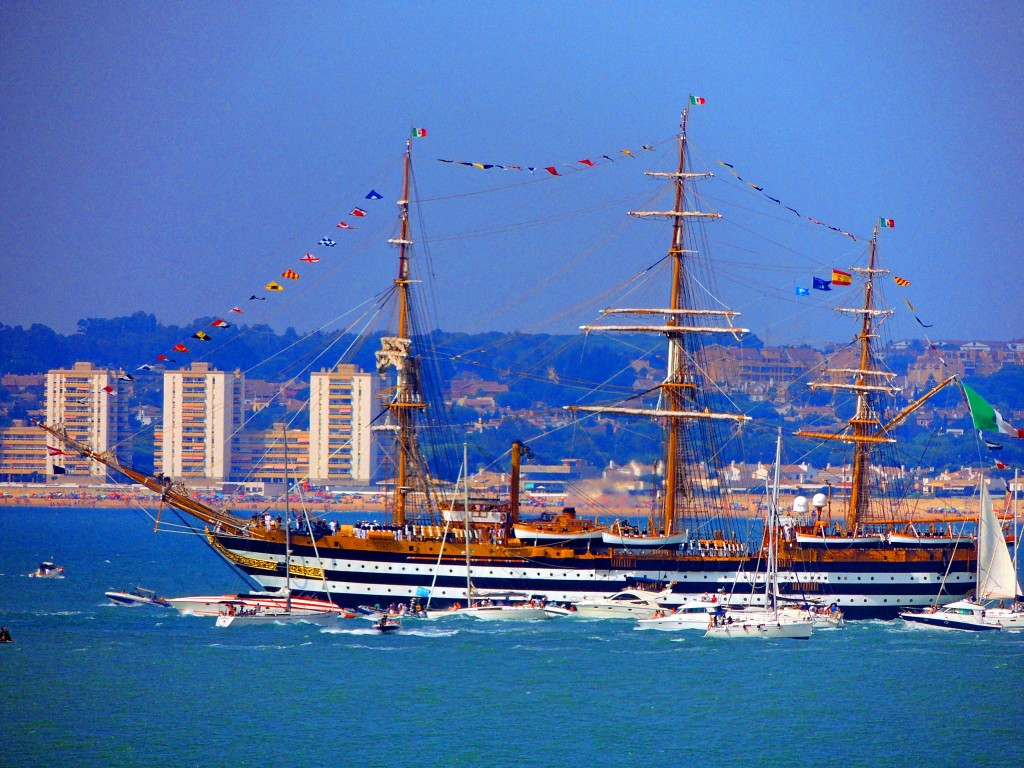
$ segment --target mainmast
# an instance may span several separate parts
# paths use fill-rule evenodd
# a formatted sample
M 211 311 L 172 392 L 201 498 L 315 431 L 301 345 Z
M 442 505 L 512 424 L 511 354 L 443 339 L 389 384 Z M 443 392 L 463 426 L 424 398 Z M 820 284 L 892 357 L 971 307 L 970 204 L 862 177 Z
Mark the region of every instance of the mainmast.
M 389 412 L 388 427 L 396 431 L 396 445 L 395 501 L 393 511 L 393 524 L 401 525 L 405 524 L 407 495 L 410 490 L 411 466 L 415 452 L 414 410 L 426 407 L 420 393 L 416 358 L 409 353 L 411 342 L 410 301 L 409 293 L 411 284 L 409 262 L 412 243 L 409 224 L 409 201 L 411 166 L 411 139 L 407 139 L 403 168 L 403 189 L 401 198 L 398 202 L 400 230 L 399 237 L 390 239 L 389 243 L 398 246 L 398 274 L 394 282 L 398 308 L 396 336 L 381 338 L 381 350 L 376 353 L 378 373 L 383 373 L 390 368 L 396 369 L 396 384 L 393 397 L 387 405 Z
M 668 253 L 672 273 L 668 308 L 607 309 L 601 314 L 644 315 L 661 315 L 664 319 L 662 325 L 605 325 L 581 326 L 583 331 L 661 333 L 667 337 L 667 376 L 659 386 L 659 408 L 611 406 L 567 406 L 568 410 L 646 416 L 662 419 L 664 432 L 664 486 L 661 527 L 665 535 L 672 534 L 685 507 L 692 507 L 697 495 L 699 479 L 693 475 L 692 461 L 699 461 L 706 457 L 691 456 L 693 443 L 686 440 L 686 430 L 697 422 L 715 420 L 746 421 L 748 417 L 737 414 L 712 413 L 698 404 L 698 375 L 687 349 L 686 338 L 705 333 L 726 333 L 736 336 L 748 330 L 731 326 L 731 319 L 739 313 L 726 310 L 701 309 L 691 306 L 687 290 L 687 259 L 697 252 L 687 248 L 687 221 L 722 218 L 720 214 L 685 210 L 686 184 L 691 179 L 712 177 L 711 173 L 694 173 L 687 170 L 686 137 L 688 108 L 682 112 L 678 148 L 677 170 L 671 173 L 647 172 L 648 177 L 671 179 L 674 189 L 674 204 L 670 211 L 630 211 L 629 215 L 640 218 L 662 218 L 672 221 L 672 236 Z M 727 325 L 713 325 L 714 318 L 723 318 Z M 699 346 L 698 339 L 691 346 Z
M 875 354 L 875 343 L 880 325 L 892 314 L 892 309 L 877 309 L 874 288 L 875 276 L 890 273 L 877 267 L 877 225 L 870 241 L 868 266 L 864 268 L 854 267 L 850 269 L 864 276 L 864 295 L 862 308 L 837 308 L 836 311 L 860 315 L 860 330 L 857 338 L 859 349 L 859 369 L 833 369 L 828 373 L 849 376 L 851 381 L 820 380 L 809 384 L 814 389 L 845 390 L 856 394 L 857 402 L 855 413 L 849 421 L 849 430 L 839 435 L 800 430 L 795 435 L 819 439 L 852 442 L 854 446 L 850 498 L 845 521 L 846 532 L 852 532 L 867 515 L 869 502 L 870 458 L 876 445 L 896 442 L 886 434 L 880 419 L 881 410 L 875 403 L 880 394 L 896 395 L 902 389 L 892 384 L 895 374 L 880 369 Z

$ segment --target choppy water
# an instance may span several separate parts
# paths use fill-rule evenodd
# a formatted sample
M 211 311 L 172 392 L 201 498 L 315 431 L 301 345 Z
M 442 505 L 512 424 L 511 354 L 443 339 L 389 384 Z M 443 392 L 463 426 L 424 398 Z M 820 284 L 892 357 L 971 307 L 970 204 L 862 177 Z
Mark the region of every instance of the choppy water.
M 380 636 L 359 619 L 327 632 L 304 625 L 217 629 L 211 619 L 178 616 L 175 611 L 108 606 L 102 592 L 142 584 L 168 596 L 239 591 L 244 585 L 199 539 L 153 531 L 135 513 L 125 510 L 0 509 L 0 622 L 10 627 L 16 643 L 0 647 L 0 766 L 518 766 L 603 768 L 607 766 L 1015 766 L 1024 765 L 1024 744 L 1019 734 L 1024 708 L 1024 633 L 946 633 L 906 628 L 900 621 L 851 623 L 845 630 L 817 632 L 810 641 L 705 641 L 699 633 L 638 632 L 630 622 L 569 619 L 517 624 L 455 620 L 407 625 L 399 635 Z M 50 556 L 69 570 L 64 580 L 28 579 L 26 573 Z

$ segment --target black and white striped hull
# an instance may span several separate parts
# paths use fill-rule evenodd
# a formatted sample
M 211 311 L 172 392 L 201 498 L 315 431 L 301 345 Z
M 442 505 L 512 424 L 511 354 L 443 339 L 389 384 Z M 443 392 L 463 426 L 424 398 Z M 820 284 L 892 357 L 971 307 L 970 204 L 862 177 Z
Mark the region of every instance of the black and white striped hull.
M 764 574 L 755 574 L 753 560 L 700 558 L 684 559 L 608 555 L 599 557 L 549 558 L 474 558 L 471 564 L 472 585 L 479 590 L 505 590 L 546 596 L 549 601 L 572 602 L 620 591 L 636 579 L 675 582 L 669 605 L 722 590 L 733 595 L 732 602 L 753 606 L 765 606 Z M 432 608 L 466 601 L 467 568 L 463 556 L 428 557 L 373 550 L 343 550 L 320 547 L 318 556 L 311 547 L 293 546 L 291 586 L 292 591 L 328 600 L 345 607 L 406 602 L 430 592 Z M 902 609 L 933 605 L 947 567 L 941 559 L 926 562 L 875 562 L 855 561 L 806 564 L 779 571 L 780 594 L 810 600 L 818 604 L 837 603 L 849 619 L 895 618 Z M 268 590 L 285 587 L 283 545 L 265 541 L 217 534 L 215 547 L 223 556 Z M 967 561 L 955 561 L 946 578 L 944 593 L 952 602 L 974 585 L 974 574 Z M 314 576 L 296 574 L 317 571 Z

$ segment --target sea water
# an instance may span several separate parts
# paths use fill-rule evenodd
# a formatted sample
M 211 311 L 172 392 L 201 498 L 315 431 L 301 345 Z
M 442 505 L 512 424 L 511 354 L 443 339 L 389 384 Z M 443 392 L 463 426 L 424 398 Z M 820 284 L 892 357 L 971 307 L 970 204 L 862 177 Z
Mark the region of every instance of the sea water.
M 0 766 L 516 766 L 601 768 L 615 766 L 1023 766 L 1024 633 L 957 633 L 908 628 L 903 622 L 850 622 L 845 629 L 816 631 L 810 641 L 710 640 L 695 632 L 639 631 L 633 622 L 570 618 L 528 623 L 484 622 L 468 619 L 405 623 L 399 634 L 380 635 L 363 619 L 344 620 L 332 631 L 304 625 L 215 628 L 212 618 L 182 616 L 172 610 L 110 606 L 102 593 L 142 585 L 168 596 L 231 593 L 247 588 L 199 537 L 173 532 L 154 533 L 150 521 L 129 509 L 0 509 L 0 623 L 9 627 L 16 642 L 0 646 Z M 29 579 L 27 573 L 48 558 L 67 568 L 66 579 Z

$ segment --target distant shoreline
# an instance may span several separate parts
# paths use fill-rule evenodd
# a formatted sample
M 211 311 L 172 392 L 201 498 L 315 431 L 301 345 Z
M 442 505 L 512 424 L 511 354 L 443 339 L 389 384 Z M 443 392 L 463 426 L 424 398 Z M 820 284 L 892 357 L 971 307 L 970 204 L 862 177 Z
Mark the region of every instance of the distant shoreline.
M 0 508 L 42 507 L 47 508 L 157 508 L 161 504 L 157 495 L 131 487 L 117 486 L 107 490 L 87 489 L 73 490 L 48 488 L 0 487 Z M 910 508 L 916 519 L 926 521 L 954 516 L 967 517 L 976 511 L 976 502 L 973 498 L 923 498 L 911 500 Z M 581 516 L 646 518 L 650 513 L 648 508 L 630 497 L 619 495 L 599 499 L 599 510 L 581 502 L 567 501 L 566 506 L 576 506 Z M 385 503 L 351 496 L 342 501 L 325 501 L 321 499 L 306 499 L 305 508 L 312 514 L 354 513 L 383 513 L 387 511 Z M 264 512 L 283 513 L 286 509 L 284 500 L 246 501 L 224 503 L 206 500 L 215 509 L 227 509 L 238 514 Z M 742 517 L 755 518 L 762 516 L 757 507 L 763 499 L 763 494 L 733 494 L 737 506 L 732 510 Z M 521 512 L 527 517 L 561 509 L 562 503 L 552 503 L 545 505 L 524 505 Z M 291 501 L 292 510 L 298 507 L 297 502 Z

